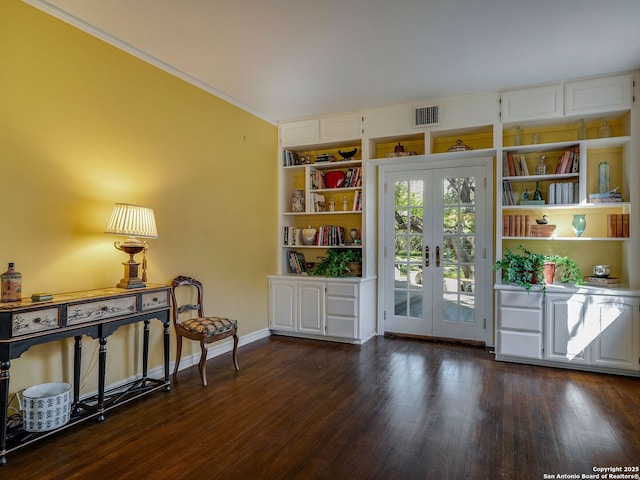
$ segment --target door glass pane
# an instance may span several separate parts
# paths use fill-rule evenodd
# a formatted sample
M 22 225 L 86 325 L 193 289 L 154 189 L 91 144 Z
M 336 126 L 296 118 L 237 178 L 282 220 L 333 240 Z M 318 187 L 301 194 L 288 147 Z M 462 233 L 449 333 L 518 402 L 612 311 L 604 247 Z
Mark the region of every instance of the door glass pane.
M 395 197 L 394 266 L 394 315 L 399 316 L 406 316 L 422 318 L 422 283 L 423 247 L 423 217 L 424 211 L 423 184 L 422 180 L 395 181 L 394 190 Z
M 475 177 L 459 177 L 457 178 L 444 178 L 442 185 L 442 192 L 444 200 L 443 217 L 443 248 L 442 271 L 444 310 L 442 314 L 443 321 L 458 322 L 468 322 L 474 320 L 474 295 L 475 227 Z

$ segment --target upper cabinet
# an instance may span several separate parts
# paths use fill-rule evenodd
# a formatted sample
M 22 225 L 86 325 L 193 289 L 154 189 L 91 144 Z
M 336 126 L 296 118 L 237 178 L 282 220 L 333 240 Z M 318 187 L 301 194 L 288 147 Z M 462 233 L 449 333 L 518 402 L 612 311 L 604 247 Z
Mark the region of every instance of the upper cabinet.
M 361 139 L 363 133 L 362 128 L 362 114 L 357 113 L 353 114 L 329 117 L 320 119 L 320 142 L 338 142 Z
M 501 98 L 501 110 L 503 123 L 510 123 L 522 121 L 527 121 L 558 118 L 563 115 L 563 91 L 561 83 L 543 86 L 503 92 Z
M 632 96 L 633 79 L 631 74 L 569 82 L 565 83 L 565 115 L 585 115 L 594 113 L 609 112 L 619 110 L 627 110 L 631 108 L 633 94 Z
M 349 114 L 284 123 L 280 125 L 280 141 L 282 147 L 301 146 L 358 140 L 362 137 L 362 113 L 353 113 Z
M 285 147 L 301 145 L 307 145 L 319 143 L 319 119 L 312 119 L 310 120 L 296 121 L 283 124 L 280 127 L 280 138 L 281 146 Z
M 523 89 L 504 91 L 501 96 L 501 110 L 502 120 L 504 124 L 526 123 L 568 117 L 577 117 L 630 110 L 633 102 L 633 74 L 622 74 L 613 76 L 566 82 Z

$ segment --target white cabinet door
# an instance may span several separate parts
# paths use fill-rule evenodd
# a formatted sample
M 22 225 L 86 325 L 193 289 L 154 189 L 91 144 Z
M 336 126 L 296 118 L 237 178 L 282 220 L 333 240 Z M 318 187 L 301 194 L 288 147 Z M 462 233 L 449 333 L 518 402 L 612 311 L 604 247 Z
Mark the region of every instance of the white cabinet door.
M 272 329 L 284 331 L 296 331 L 296 325 L 297 291 L 296 293 L 297 283 L 293 280 L 270 280 L 269 285 L 270 304 L 269 313 L 269 324 Z
M 324 320 L 325 316 L 324 312 L 325 296 L 324 292 L 325 288 L 324 283 L 314 283 L 298 282 L 298 289 L 299 308 L 298 313 L 299 323 L 298 332 L 320 335 L 324 335 Z
M 330 117 L 320 119 L 320 142 L 330 142 L 352 140 L 360 139 L 362 136 L 362 115 L 359 113 L 346 115 Z
M 633 370 L 640 370 L 640 314 L 637 299 L 621 297 L 595 296 L 590 297 L 590 302 L 588 306 L 586 320 L 590 325 L 594 333 L 592 364 L 596 365 Z
M 565 115 L 577 115 L 629 109 L 632 104 L 632 74 L 569 82 L 565 83 Z
M 589 324 L 585 323 L 585 314 L 587 299 L 584 295 L 547 294 L 546 305 L 545 359 L 562 362 L 568 362 L 578 364 L 589 363 L 589 351 L 590 345 L 594 339 L 592 331 Z
M 284 123 L 280 125 L 280 139 L 282 148 L 283 147 L 305 145 L 311 145 L 319 142 L 319 122 L 316 118 L 311 120 L 308 120 Z
M 563 92 L 562 85 L 558 84 L 550 85 L 517 90 L 506 91 L 501 94 L 501 102 L 502 122 L 507 123 L 511 122 L 528 121 L 542 119 L 547 119 L 561 117 L 563 114 Z

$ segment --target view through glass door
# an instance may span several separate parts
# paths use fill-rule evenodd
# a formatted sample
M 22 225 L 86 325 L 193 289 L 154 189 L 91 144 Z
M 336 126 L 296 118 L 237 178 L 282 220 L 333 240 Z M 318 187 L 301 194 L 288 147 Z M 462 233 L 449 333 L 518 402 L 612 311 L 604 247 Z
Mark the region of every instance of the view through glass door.
M 492 286 L 476 280 L 484 278 L 486 259 L 484 254 L 490 232 L 485 229 L 486 195 L 484 167 L 474 166 L 391 172 L 386 173 L 387 192 L 385 197 L 384 242 L 385 249 L 384 266 L 385 332 L 480 341 L 485 341 L 484 302 L 486 290 Z

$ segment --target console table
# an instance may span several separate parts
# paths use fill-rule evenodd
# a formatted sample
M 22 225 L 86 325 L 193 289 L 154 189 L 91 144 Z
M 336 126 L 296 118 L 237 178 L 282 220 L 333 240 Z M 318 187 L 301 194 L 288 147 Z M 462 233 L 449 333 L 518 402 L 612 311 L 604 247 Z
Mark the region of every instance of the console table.
M 169 327 L 170 313 L 169 286 L 148 283 L 146 287 L 129 290 L 113 288 L 58 294 L 51 301 L 37 302 L 27 299 L 17 302 L 0 304 L 0 465 L 4 465 L 9 452 L 63 429 L 93 417 L 100 421 L 104 420 L 104 413 L 111 408 L 157 390 L 170 391 L 169 370 Z M 70 421 L 58 429 L 39 433 L 27 432 L 20 425 L 8 425 L 9 386 L 11 359 L 17 358 L 32 346 L 71 337 L 75 338 L 73 385 L 73 398 Z M 144 321 L 142 368 L 142 377 L 133 381 L 105 392 L 105 379 L 107 355 L 107 338 L 121 326 Z M 98 378 L 98 393 L 90 398 L 80 399 L 80 378 L 82 345 L 81 339 L 84 334 L 99 341 Z M 164 327 L 164 379 L 155 379 L 147 377 L 149 343 L 149 322 L 155 318 L 162 322 Z

